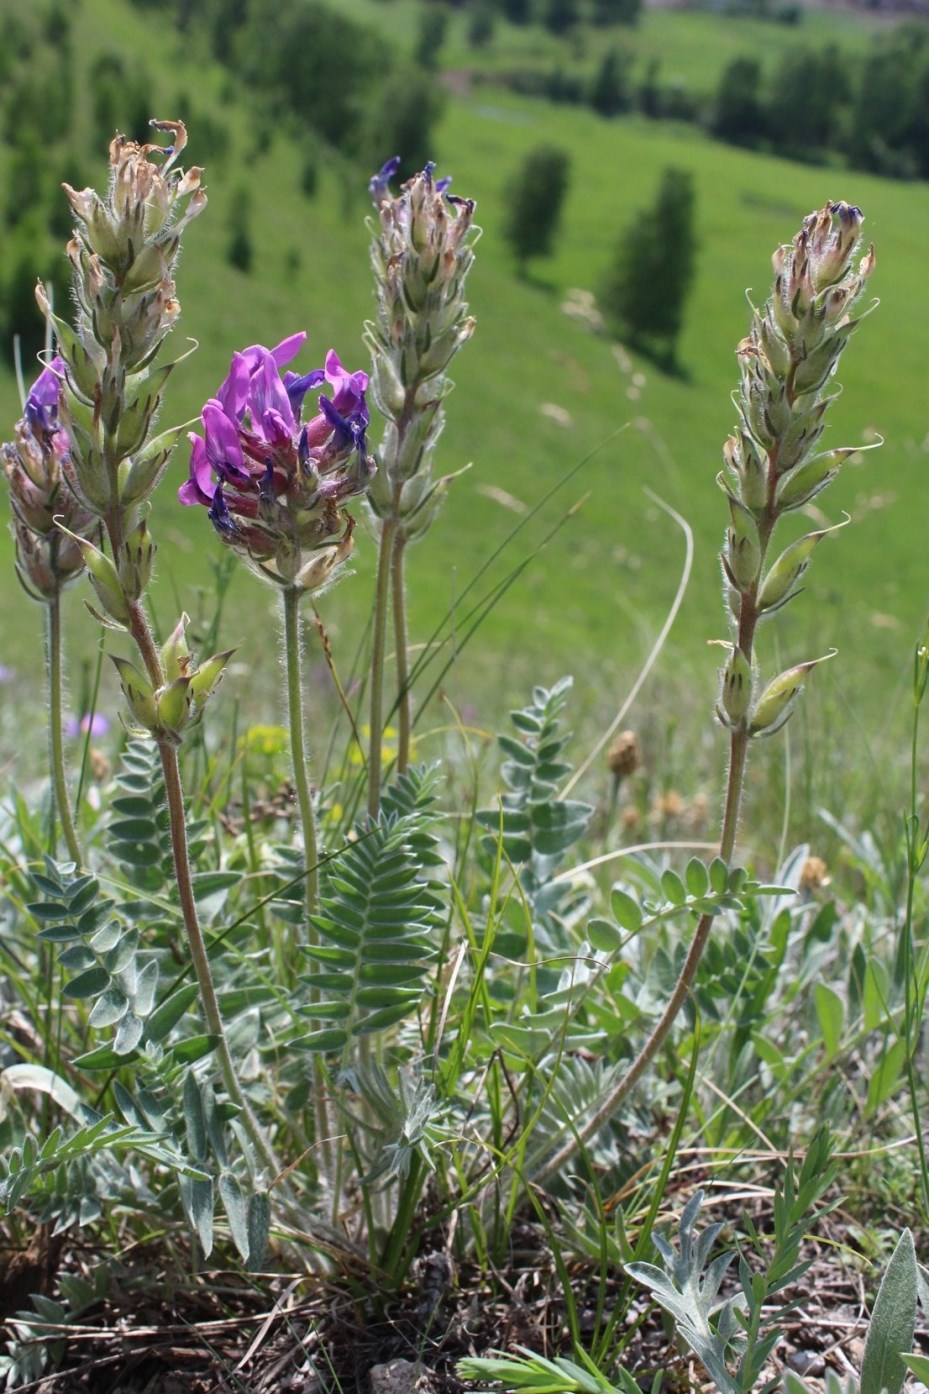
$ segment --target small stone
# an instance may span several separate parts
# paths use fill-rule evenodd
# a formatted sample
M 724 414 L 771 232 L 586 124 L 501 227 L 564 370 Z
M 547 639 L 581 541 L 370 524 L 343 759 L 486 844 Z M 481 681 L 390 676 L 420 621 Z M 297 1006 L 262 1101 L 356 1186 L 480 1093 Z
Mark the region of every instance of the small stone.
M 369 1372 L 369 1382 L 370 1394 L 434 1394 L 434 1387 L 429 1370 L 420 1362 L 411 1362 L 400 1358 L 373 1366 Z
M 786 1363 L 793 1371 L 802 1376 L 821 1376 L 825 1370 L 825 1360 L 819 1352 L 800 1350 L 791 1352 L 787 1357 Z

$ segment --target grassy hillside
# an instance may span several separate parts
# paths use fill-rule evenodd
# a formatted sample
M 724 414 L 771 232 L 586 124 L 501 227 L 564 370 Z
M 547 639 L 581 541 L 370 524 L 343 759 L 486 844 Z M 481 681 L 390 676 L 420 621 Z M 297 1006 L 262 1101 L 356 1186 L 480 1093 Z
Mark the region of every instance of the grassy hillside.
M 866 13 L 810 9 L 804 12 L 801 25 L 792 26 L 705 11 L 658 7 L 645 9 L 636 27 L 605 30 L 582 25 L 569 41 L 555 37 L 540 26 L 518 27 L 501 20 L 496 24 L 492 44 L 476 51 L 467 41 L 470 17 L 466 8 L 452 12 L 440 57 L 444 68 L 475 70 L 489 75 L 518 68 L 550 68 L 554 63 L 593 67 L 607 45 L 616 43 L 636 56 L 636 73 L 640 77 L 651 59 L 660 60 L 662 82 L 679 83 L 695 96 L 711 96 L 726 65 L 735 56 L 752 55 L 772 69 L 784 52 L 801 44 L 815 46 L 836 43 L 849 53 L 862 50 L 870 36 L 886 26 L 886 21 Z M 344 0 L 343 13 L 380 30 L 389 41 L 414 48 L 422 6 L 415 0 Z
M 834 408 L 831 444 L 884 438 L 884 449 L 863 456 L 827 496 L 830 520 L 848 510 L 854 523 L 817 554 L 806 594 L 776 631 L 784 663 L 838 646 L 842 658 L 817 678 L 811 712 L 841 707 L 864 746 L 894 718 L 929 595 L 925 532 L 929 430 L 923 385 L 929 294 L 923 251 L 929 188 L 787 164 L 713 144 L 694 129 L 621 121 L 477 90 L 449 98 L 437 141 L 441 168 L 454 174 L 456 192 L 476 196 L 484 233 L 470 287 L 478 334 L 460 357 L 439 466 L 452 470 L 472 461 L 430 536 L 411 558 L 413 633 L 421 637 L 534 502 L 588 455 L 588 462 L 507 555 L 515 561 L 568 506 L 585 503 L 495 612 L 454 686 L 458 697 L 521 694 L 529 675 L 548 681 L 569 669 L 584 675 L 584 705 L 602 714 L 622 695 L 659 627 L 676 586 L 683 552 L 682 535 L 644 492 L 654 491 L 691 521 L 697 546 L 691 588 L 645 708 L 670 703 L 669 719 L 706 711 L 713 697 L 715 659 L 704 643 L 722 632 L 716 555 L 726 510 L 714 480 L 734 413 L 728 396 L 737 382 L 733 349 L 748 325 L 745 287 L 765 296 L 772 249 L 792 235 L 804 214 L 833 196 L 861 204 L 879 255 L 873 287 L 882 300 L 843 360 L 844 399 Z M 338 173 L 324 166 L 318 196 L 310 203 L 298 193 L 302 151 L 283 133 L 257 154 L 247 109 L 213 69 L 114 0 L 85 4 L 75 41 L 83 57 L 102 46 L 143 54 L 158 82 L 158 101 L 191 121 L 190 162 L 197 162 L 197 111 L 220 115 L 231 139 L 231 157 L 208 170 L 210 208 L 188 231 L 178 282 L 184 312 L 177 341 L 195 337 L 200 349 L 178 372 L 168 401 L 171 420 L 193 417 L 224 376 L 232 349 L 255 341 L 271 343 L 302 326 L 310 331 L 307 366 L 333 344 L 352 366 L 364 364 L 360 327 L 371 306 L 363 190 L 348 207 Z M 652 193 L 666 163 L 692 170 L 697 190 L 700 249 L 697 280 L 680 349 L 686 376 L 670 379 L 587 331 L 561 308 L 572 288 L 594 289 L 620 226 Z M 547 139 L 572 153 L 572 182 L 558 254 L 529 281 L 518 281 L 500 233 L 510 178 L 526 150 Z M 173 490 L 186 474 L 186 457 L 179 451 L 155 520 L 162 547 L 159 610 L 165 624 L 207 577 L 216 545 L 205 519 L 173 506 Z M 244 577 L 235 586 L 224 638 L 242 643 L 250 669 L 272 654 L 271 595 Z M 342 662 L 368 614 L 372 547 L 361 542 L 356 576 L 324 601 Z M 245 186 L 252 196 L 255 271 L 244 277 L 225 261 L 230 203 Z M 16 594 L 0 617 L 3 660 L 21 666 L 34 662 L 35 610 Z M 1 376 L 0 410 L 5 421 L 17 411 L 12 378 Z M 709 16 L 649 15 L 647 25 L 705 24 Z

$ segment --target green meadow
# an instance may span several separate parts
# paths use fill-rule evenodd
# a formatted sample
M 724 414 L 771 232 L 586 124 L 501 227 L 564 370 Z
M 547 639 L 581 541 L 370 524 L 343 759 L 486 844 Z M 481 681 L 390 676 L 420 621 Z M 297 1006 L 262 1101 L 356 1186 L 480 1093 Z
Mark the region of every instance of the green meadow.
M 848 464 L 823 513 L 814 507 L 798 526 L 852 520 L 817 552 L 804 596 L 762 638 L 771 668 L 837 649 L 840 655 L 814 678 L 804 718 L 809 741 L 841 722 L 846 753 L 869 751 L 887 735 L 902 749 L 911 656 L 929 605 L 927 548 L 929 416 L 924 385 L 929 289 L 924 267 L 929 198 L 927 186 L 793 164 L 713 143 L 692 126 L 613 120 L 476 85 L 448 97 L 436 144 L 440 170 L 454 174 L 454 191 L 476 197 L 484 231 L 469 288 L 478 331 L 459 359 L 439 464 L 450 473 L 471 466 L 454 484 L 440 521 L 410 558 L 412 634 L 423 641 L 448 611 L 456 650 L 467 636 L 469 602 L 531 556 L 445 684 L 458 703 L 476 703 L 489 723 L 532 682 L 576 673 L 584 719 L 604 720 L 626 693 L 662 624 L 681 578 L 686 538 L 658 501 L 678 512 L 693 531 L 693 568 L 680 614 L 642 699 L 639 721 L 700 729 L 714 700 L 718 655 L 706 642 L 723 634 L 717 554 L 727 509 L 716 483 L 723 442 L 734 423 L 735 347 L 749 324 L 746 297 L 765 298 L 773 249 L 793 235 L 805 213 L 836 197 L 861 205 L 879 258 L 872 286 L 880 304 L 862 325 L 842 363 L 842 397 L 831 414 L 829 445 L 884 442 Z M 223 86 L 222 74 L 171 41 L 158 60 L 158 102 L 190 120 L 189 161 L 197 162 L 197 111 L 220 117 L 231 138 L 230 155 L 206 170 L 210 205 L 187 234 L 177 285 L 184 312 L 174 336 L 178 353 L 198 344 L 173 377 L 164 425 L 193 418 L 224 377 L 233 349 L 308 329 L 307 367 L 333 345 L 350 366 L 365 366 L 361 327 L 371 308 L 364 188 L 347 194 L 342 173 L 325 164 L 312 202 L 299 192 L 302 149 L 283 131 L 257 151 L 247 107 Z M 697 194 L 698 270 L 680 346 L 681 376 L 668 377 L 565 312 L 576 292 L 595 290 L 620 228 L 651 196 L 667 164 L 692 171 Z M 571 186 L 556 254 L 519 280 L 501 233 L 510 180 L 528 149 L 554 141 L 571 154 Z M 220 548 L 203 514 L 177 507 L 173 495 L 187 471 L 187 450 L 180 448 L 164 485 L 154 524 L 161 548 L 155 614 L 165 628 L 183 607 L 193 612 Z M 640 40 L 703 64 L 710 47 L 720 64 L 742 34 L 777 45 L 792 35 L 781 26 L 649 11 Z M 261 693 L 261 665 L 274 662 L 273 597 L 248 577 L 235 577 L 222 638 L 240 645 L 250 677 L 246 696 Z M 356 575 L 323 600 L 321 608 L 340 666 L 347 672 L 370 605 L 373 546 L 360 534 Z M 146 21 L 127 9 L 96 5 L 74 39 L 81 49 L 122 48 L 156 62 Z M 8 666 L 37 671 L 34 608 L 12 588 L 0 622 L 0 649 Z M 253 274 L 236 272 L 225 259 L 231 204 L 247 187 L 252 201 Z M 805 39 L 819 27 L 862 39 L 863 22 L 812 15 Z M 77 652 L 94 636 L 76 593 L 69 609 Z M 368 10 L 391 20 L 400 39 L 413 22 L 403 0 Z M 0 376 L 2 419 L 17 415 L 15 381 Z M 481 586 L 459 601 L 478 569 L 487 566 Z

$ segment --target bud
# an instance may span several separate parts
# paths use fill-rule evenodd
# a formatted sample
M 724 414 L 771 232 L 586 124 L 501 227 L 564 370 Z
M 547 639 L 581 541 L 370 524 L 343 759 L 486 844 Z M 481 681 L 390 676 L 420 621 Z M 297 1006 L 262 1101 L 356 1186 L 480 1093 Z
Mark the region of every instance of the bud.
M 377 299 L 376 321 L 367 326 L 365 339 L 372 355 L 371 395 L 387 422 L 378 455 L 380 467 L 366 501 L 374 531 L 389 516 L 402 525 L 406 542 L 425 533 L 441 502 L 448 482 L 434 489 L 431 480 L 433 456 L 444 425 L 444 400 L 453 385 L 445 375 L 453 358 L 473 334 L 475 323 L 465 299 L 465 282 L 473 260 L 473 244 L 480 232 L 473 224 L 475 201 L 447 195 L 448 180 L 435 180 L 433 164 L 404 184 L 396 197 L 389 187 L 400 161 L 392 159 L 372 180 L 369 187 L 380 220 L 370 247 Z
M 15 542 L 15 568 L 18 579 L 29 597 L 44 604 L 56 598 L 63 587 L 84 571 L 84 559 L 80 548 L 71 538 L 58 533 L 43 539 L 14 518 L 11 527 Z
M 13 441 L 0 446 L 0 459 L 9 490 L 18 577 L 30 597 L 45 603 L 55 598 L 63 588 L 85 569 L 78 538 L 89 538 L 97 533 L 96 518 L 82 506 L 69 487 L 66 468 L 69 444 L 60 416 L 62 360 L 56 356 L 39 376 L 27 395 L 23 417 L 16 424 Z M 59 516 L 73 536 L 64 536 L 55 523 Z
M 153 687 L 148 680 L 131 661 L 114 655 L 110 655 L 119 675 L 121 686 L 134 720 L 153 735 L 158 731 L 158 716 Z
M 802 865 L 798 881 L 798 890 L 811 894 L 829 884 L 830 879 L 826 862 L 818 856 L 809 854 Z

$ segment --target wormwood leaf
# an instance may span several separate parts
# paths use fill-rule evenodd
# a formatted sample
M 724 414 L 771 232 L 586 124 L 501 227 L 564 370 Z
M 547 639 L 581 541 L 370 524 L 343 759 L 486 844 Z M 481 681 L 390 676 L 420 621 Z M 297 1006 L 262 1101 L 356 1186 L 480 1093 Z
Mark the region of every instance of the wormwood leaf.
M 228 1219 L 233 1240 L 240 1255 L 247 1262 L 250 1256 L 250 1247 L 248 1217 L 248 1203 L 237 1178 L 225 1172 L 219 1177 L 218 1187 L 223 1206 Z
M 703 1364 L 722 1394 L 740 1394 L 740 1386 L 727 1369 L 728 1344 L 738 1326 L 736 1313 L 744 1301 L 742 1293 L 724 1301 L 718 1301 L 719 1287 L 735 1255 L 733 1251 L 708 1262 L 709 1254 L 722 1226 L 715 1223 L 697 1235 L 695 1225 L 703 1197 L 699 1190 L 682 1211 L 679 1232 L 679 1248 L 676 1252 L 665 1238 L 655 1235 L 655 1243 L 665 1263 L 665 1271 L 650 1263 L 636 1262 L 625 1265 L 626 1271 L 638 1282 L 650 1289 L 656 1301 L 675 1319 L 680 1333 Z
M 861 1394 L 900 1394 L 906 1374 L 906 1368 L 902 1357 L 912 1346 L 915 1327 L 918 1280 L 913 1238 L 909 1229 L 904 1229 L 896 1246 L 881 1283 L 872 1313 L 862 1364 L 860 1383 Z

